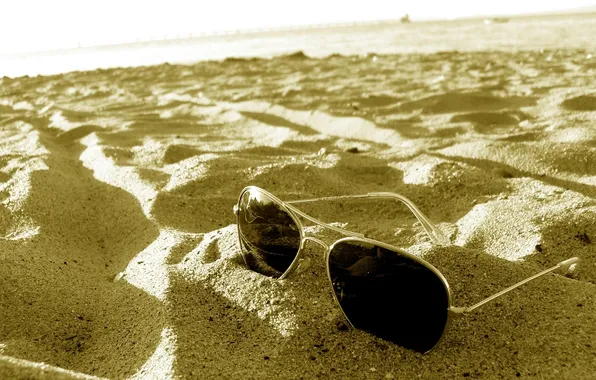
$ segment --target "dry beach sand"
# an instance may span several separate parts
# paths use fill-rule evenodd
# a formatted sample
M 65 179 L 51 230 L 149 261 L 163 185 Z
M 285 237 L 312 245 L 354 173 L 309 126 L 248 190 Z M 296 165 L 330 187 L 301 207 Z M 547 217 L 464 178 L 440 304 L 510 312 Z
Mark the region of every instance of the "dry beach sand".
M 0 378 L 359 378 L 363 379 L 496 378 L 594 379 L 596 372 L 596 60 L 587 50 L 484 52 L 310 58 L 300 53 L 269 59 L 234 59 L 183 66 L 167 65 L 73 73 L 47 77 L 0 79 L 0 237 Z M 280 282 L 246 270 L 240 255 L 232 209 L 243 186 L 259 185 L 284 199 L 384 191 L 398 192 L 410 198 L 450 237 L 453 246 L 430 246 L 406 209 L 392 202 L 348 202 L 307 205 L 301 208 L 319 218 L 405 248 L 426 258 L 447 276 L 457 306 L 470 305 L 530 275 L 575 255 L 582 259 L 579 269 L 569 276 L 551 274 L 521 288 L 452 323 L 441 344 L 424 356 L 347 327 L 333 301 L 320 247 L 308 245 L 311 267 Z M 311 226 L 306 230 L 331 243 L 338 236 Z

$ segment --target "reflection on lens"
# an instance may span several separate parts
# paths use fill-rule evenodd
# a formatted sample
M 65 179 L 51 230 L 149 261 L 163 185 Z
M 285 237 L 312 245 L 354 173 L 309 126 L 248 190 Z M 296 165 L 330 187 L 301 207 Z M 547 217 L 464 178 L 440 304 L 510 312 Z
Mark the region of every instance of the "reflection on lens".
M 439 276 L 423 264 L 401 253 L 372 244 L 358 241 L 345 241 L 336 244 L 330 253 L 329 268 L 332 284 L 336 297 L 349 320 L 355 327 L 369 332 L 379 337 L 407 348 L 422 352 L 430 350 L 440 339 L 446 326 L 449 306 L 448 290 Z
M 300 229 L 292 217 L 280 205 L 267 195 L 255 189 L 250 189 L 241 196 L 238 213 L 238 229 L 241 248 L 244 259 L 249 268 L 262 274 L 273 277 L 278 278 L 290 267 L 298 252 L 300 244 Z

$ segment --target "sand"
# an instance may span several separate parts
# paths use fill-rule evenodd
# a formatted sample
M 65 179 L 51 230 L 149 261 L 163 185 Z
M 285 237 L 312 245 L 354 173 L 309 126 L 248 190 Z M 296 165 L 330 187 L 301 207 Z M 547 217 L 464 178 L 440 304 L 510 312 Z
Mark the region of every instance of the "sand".
M 53 76 L 0 79 L 0 378 L 28 379 L 149 378 L 291 378 L 427 379 L 484 378 L 594 379 L 596 374 L 596 58 L 584 50 L 533 51 L 344 56 L 313 59 L 301 53 L 269 59 L 245 59 L 71 73 Z M 573 275 L 549 274 L 485 306 L 465 318 L 454 320 L 441 343 L 428 354 L 418 354 L 347 326 L 330 292 L 321 247 L 306 245 L 311 266 L 279 282 L 248 270 L 241 259 L 232 209 L 243 186 L 258 185 L 285 199 L 390 191 L 408 196 L 450 237 L 451 246 L 431 246 L 406 209 L 390 201 L 305 204 L 302 209 L 323 220 L 399 246 L 428 260 L 446 275 L 456 307 L 470 305 L 518 281 L 575 255 L 582 259 Z M 339 236 L 310 225 L 306 231 L 330 243 Z

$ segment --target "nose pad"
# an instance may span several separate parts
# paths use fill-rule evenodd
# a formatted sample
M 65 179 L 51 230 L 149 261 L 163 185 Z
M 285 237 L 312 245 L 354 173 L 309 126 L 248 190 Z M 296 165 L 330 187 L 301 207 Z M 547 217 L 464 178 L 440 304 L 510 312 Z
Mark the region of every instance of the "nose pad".
M 311 264 L 311 259 L 307 257 L 308 258 L 301 259 L 299 263 L 297 269 L 296 267 L 296 272 L 299 273 L 303 272 L 309 268 Z
M 311 258 L 307 257 L 300 259 L 297 267 L 296 268 L 296 272 L 300 273 L 306 270 L 310 267 L 311 263 Z M 307 241 L 311 241 L 320 245 L 326 249 L 324 250 L 329 250 L 329 246 L 327 244 L 320 240 L 312 237 L 305 237 L 302 242 L 301 249 L 304 249 L 304 247 Z

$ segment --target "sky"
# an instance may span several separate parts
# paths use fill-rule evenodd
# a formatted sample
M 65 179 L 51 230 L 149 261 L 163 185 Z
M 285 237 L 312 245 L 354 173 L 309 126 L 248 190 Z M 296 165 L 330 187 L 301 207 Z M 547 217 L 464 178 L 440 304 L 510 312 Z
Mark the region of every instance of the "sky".
M 290 2 L 282 0 L 161 0 L 19 0 L 3 2 L 0 26 L 0 55 L 27 52 L 86 46 L 100 45 L 139 40 L 185 37 L 205 33 L 251 29 L 358 21 L 398 19 L 407 12 L 413 20 L 430 19 L 444 19 L 486 15 L 511 15 L 596 5 L 596 0 L 551 0 L 533 1 L 511 0 L 485 1 L 453 0 L 449 1 L 414 0 L 410 2 L 394 0 L 297 0 Z

